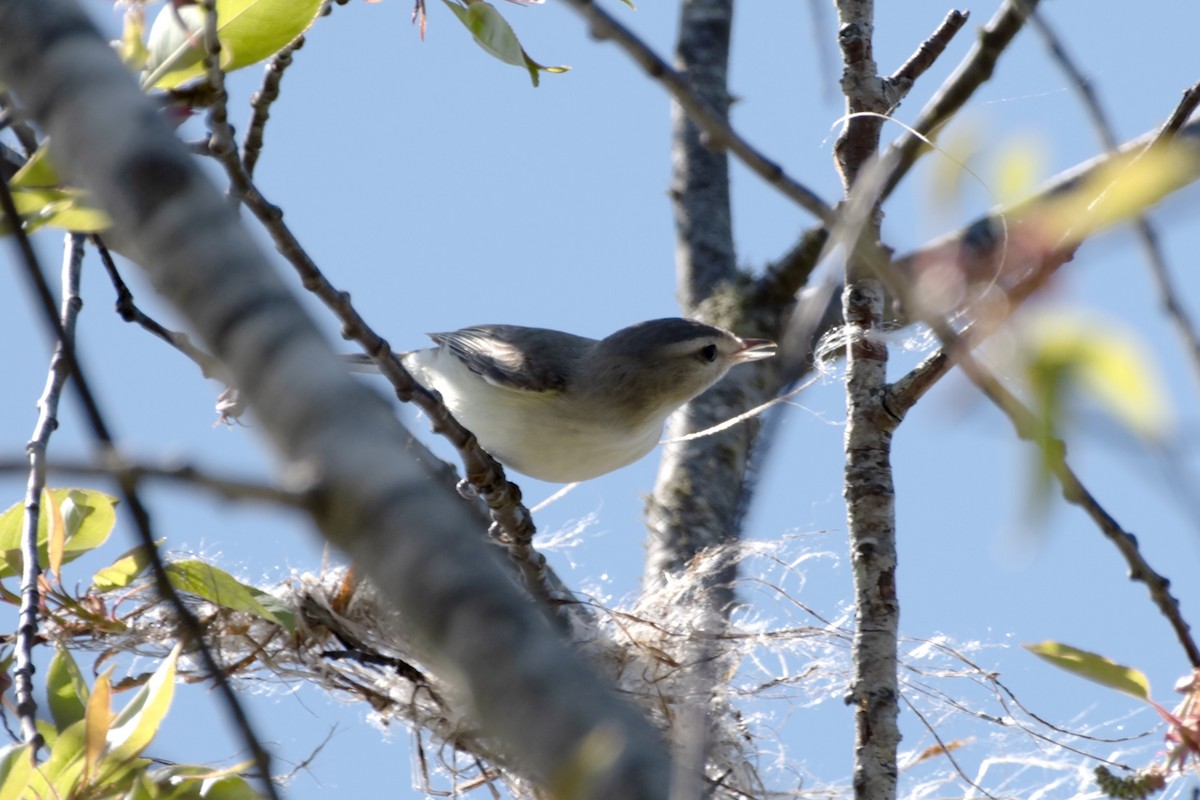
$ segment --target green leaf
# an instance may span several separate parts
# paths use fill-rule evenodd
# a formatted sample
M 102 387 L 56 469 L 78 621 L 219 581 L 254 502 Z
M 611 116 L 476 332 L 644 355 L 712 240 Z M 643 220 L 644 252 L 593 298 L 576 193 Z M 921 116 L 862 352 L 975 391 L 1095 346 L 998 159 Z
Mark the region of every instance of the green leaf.
M 172 563 L 166 567 L 173 585 L 178 589 L 206 599 L 224 608 L 251 613 L 263 619 L 286 628 L 291 633 L 295 628 L 295 620 L 290 610 L 277 599 L 262 590 L 246 585 L 217 567 L 195 560 Z
M 221 44 L 221 66 L 226 71 L 236 70 L 271 57 L 292 42 L 312 25 L 321 7 L 321 0 L 216 0 L 218 34 Z M 177 7 L 167 4 L 152 23 L 148 40 L 147 77 L 144 84 L 153 88 L 170 89 L 204 75 L 201 49 L 197 46 L 203 26 L 202 8 L 194 4 Z
M 61 731 L 83 718 L 90 693 L 86 682 L 77 664 L 69 652 L 61 646 L 57 649 L 48 667 L 46 683 L 47 687 L 48 704 L 57 729 Z
M 139 71 L 144 67 L 149 56 L 149 52 L 143 41 L 144 32 L 144 13 L 142 8 L 131 8 L 126 10 L 118 53 L 122 61 L 130 70 L 135 72 Z
M 31 232 L 44 226 L 84 233 L 101 232 L 111 227 L 111 220 L 104 212 L 90 204 L 88 196 L 81 190 L 64 185 L 61 177 L 52 165 L 49 155 L 48 143 L 44 142 L 9 182 L 13 190 L 13 200 L 19 214 Z M 0 227 L 0 236 L 12 233 L 5 220 Z
M 157 786 L 171 789 L 170 800 L 261 800 L 262 795 L 254 789 L 238 774 L 250 766 L 249 762 L 226 768 L 212 768 L 195 765 L 173 765 L 153 772 L 148 776 Z M 169 795 L 157 793 L 153 795 L 156 799 Z
M 1180 175 L 1187 174 L 1192 157 L 1191 151 L 1177 142 L 1144 150 L 1139 148 L 1107 161 L 1099 168 L 1091 172 L 1068 191 L 1056 194 L 1050 202 L 1040 203 L 1029 222 L 1037 228 L 1035 235 L 1042 241 L 1056 242 L 1059 247 L 1083 240 L 1097 232 L 1145 213 L 1151 207 L 1163 199 L 1178 183 Z
M 20 800 L 28 785 L 33 771 L 33 759 L 32 744 L 10 745 L 0 750 L 0 800 Z
M 533 60 L 524 50 L 511 27 L 495 8 L 483 0 L 463 0 L 465 6 L 454 0 L 442 0 L 472 34 L 477 44 L 487 52 L 505 63 L 526 68 L 535 87 L 539 85 L 539 72 L 560 73 L 570 70 L 565 66 L 545 66 Z
M 147 567 L 151 562 L 151 551 L 141 544 L 124 553 L 109 566 L 98 571 L 93 575 L 92 586 L 98 592 L 111 591 L 129 586 Z
M 55 740 L 48 759 L 31 777 L 31 794 L 40 797 L 71 797 L 84 767 L 83 757 L 85 732 L 85 722 L 81 720 L 64 729 Z
M 35 152 L 17 172 L 10 181 L 10 188 L 51 188 L 56 187 L 62 183 L 62 179 L 51 164 L 48 155 L 48 142 L 43 142 Z
M 1114 419 L 1142 438 L 1159 442 L 1166 436 L 1172 423 L 1165 390 L 1154 368 L 1155 359 L 1131 331 L 1122 330 L 1113 320 L 1060 311 L 1035 315 L 1024 325 L 1022 333 L 1028 366 L 1027 371 L 1034 396 L 1039 398 L 1042 412 L 1050 424 L 1062 414 L 1062 404 L 1066 391 L 1076 385 L 1097 401 Z
M 1009 204 L 1026 197 L 1031 193 L 1044 173 L 1045 147 L 1039 143 L 1026 139 L 1017 139 L 1010 142 L 1000 151 L 995 169 L 994 191 L 1001 204 Z
M 135 757 L 152 742 L 173 698 L 175 669 L 181 646 L 177 645 L 159 666 L 149 680 L 143 685 L 129 702 L 113 719 L 107 735 L 109 759 L 119 762 Z
M 14 204 L 29 233 L 45 227 L 81 233 L 100 233 L 111 227 L 111 220 L 105 212 L 88 204 L 88 197 L 84 191 L 70 188 L 38 188 L 34 189 L 17 189 L 13 191 Z M 11 227 L 5 219 L 0 224 L 0 236 L 12 234 Z
M 1115 663 L 1100 655 L 1050 640 L 1034 645 L 1023 645 L 1029 651 L 1064 670 L 1145 701 L 1150 701 L 1150 686 L 1147 678 L 1141 671 Z
M 63 488 L 48 490 L 59 504 L 65 525 L 64 564 L 69 562 L 105 543 L 115 524 L 116 497 L 92 490 Z M 18 575 L 21 569 L 20 541 L 24 512 L 23 503 L 16 503 L 0 516 L 0 578 Z M 43 564 L 48 562 L 47 542 L 48 532 L 47 515 L 40 513 L 38 529 L 39 559 Z
M 43 489 L 42 494 L 41 513 L 47 518 L 47 553 L 46 568 L 57 581 L 61 582 L 61 573 L 66 531 L 62 510 L 56 498 L 50 493 Z
M 86 774 L 94 783 L 99 773 L 98 767 L 107 750 L 107 740 L 109 727 L 113 720 L 111 705 L 112 687 L 111 682 L 112 666 L 96 679 L 85 713 L 85 734 L 84 757 Z

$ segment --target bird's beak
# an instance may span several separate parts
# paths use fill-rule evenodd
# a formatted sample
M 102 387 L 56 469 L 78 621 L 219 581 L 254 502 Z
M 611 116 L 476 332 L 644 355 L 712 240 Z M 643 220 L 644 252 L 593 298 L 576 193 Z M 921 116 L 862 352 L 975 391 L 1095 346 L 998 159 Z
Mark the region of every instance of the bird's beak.
M 775 355 L 777 346 L 775 342 L 763 339 L 741 339 L 742 347 L 738 350 L 731 354 L 731 361 L 736 364 L 769 358 Z

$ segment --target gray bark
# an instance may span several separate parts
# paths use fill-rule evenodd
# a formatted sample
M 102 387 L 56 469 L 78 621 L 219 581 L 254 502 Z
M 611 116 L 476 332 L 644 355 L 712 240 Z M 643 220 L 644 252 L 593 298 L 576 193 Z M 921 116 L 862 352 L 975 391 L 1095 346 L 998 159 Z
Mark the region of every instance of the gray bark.
M 778 335 L 779 311 L 761 315 L 752 307 L 750 282 L 738 271 L 732 233 L 728 156 L 724 151 L 708 149 L 702 136 L 677 103 L 673 102 L 673 202 L 675 214 L 677 288 L 683 313 L 730 329 L 743 336 L 774 338 Z M 756 419 L 715 435 L 666 446 L 654 492 L 647 505 L 648 546 L 644 581 L 648 587 L 686 569 L 696 554 L 709 547 L 737 540 L 745 506 L 747 469 L 760 426 Z M 675 66 L 688 78 L 696 92 L 722 117 L 727 116 L 729 101 L 727 74 L 733 7 L 732 0 L 685 0 L 682 7 Z M 778 385 L 778 371 L 771 362 L 738 369 L 675 416 L 668 427 L 668 438 L 708 428 L 753 407 L 774 393 Z M 729 586 L 735 576 L 734 566 L 715 576 L 713 601 L 722 608 L 734 597 Z

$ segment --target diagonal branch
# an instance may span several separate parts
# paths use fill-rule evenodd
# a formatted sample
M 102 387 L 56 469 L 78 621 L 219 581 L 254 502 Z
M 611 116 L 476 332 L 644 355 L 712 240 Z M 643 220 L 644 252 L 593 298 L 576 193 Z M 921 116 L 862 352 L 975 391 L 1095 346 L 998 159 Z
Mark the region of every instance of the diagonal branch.
M 978 88 L 990 79 L 997 62 L 1022 28 L 1029 12 L 1036 8 L 1038 0 L 1007 0 L 980 33 L 979 39 L 952 76 L 948 79 L 920 113 L 911 127 L 921 136 L 906 132 L 890 146 L 885 157 L 892 166 L 883 181 L 882 197 L 887 198 L 920 156 L 929 150 L 922 137 L 935 139 L 937 130 L 952 118 L 966 103 Z
M 294 53 L 302 47 L 306 39 L 301 36 L 272 57 L 265 70 L 261 86 L 251 97 L 252 116 L 243 142 L 241 159 L 248 177 L 252 178 L 263 147 L 265 130 L 271 107 L 280 95 L 280 88 L 285 70 L 292 64 Z
M 116 293 L 115 310 L 124 321 L 136 324 L 173 347 L 196 364 L 204 377 L 224 381 L 224 371 L 219 362 L 211 356 L 193 345 L 186 333 L 167 329 L 145 313 L 137 306 L 132 293 L 122 278 L 108 248 L 99 235 L 94 235 L 90 238 L 95 246 Z
M 901 67 L 888 78 L 889 94 L 895 94 L 894 104 L 908 94 L 917 79 L 929 69 L 943 53 L 950 42 L 966 23 L 969 18 L 969 11 L 950 10 L 934 32 Z
M 1193 378 L 1200 380 L 1200 334 L 1184 306 L 1170 274 L 1156 228 L 1145 214 L 1139 214 L 1132 222 L 1132 227 L 1141 247 L 1164 310 L 1176 331 L 1192 363 Z M 1084 107 L 1103 146 L 1111 153 L 1120 147 L 1110 120 L 1090 79 L 1086 77 L 1050 24 L 1040 12 L 1030 15 L 1030 21 L 1077 92 Z M 1153 142 L 1147 148 L 1166 144 L 1190 116 L 1200 101 L 1200 83 L 1184 92 L 1180 102 Z
M 788 175 L 780 165 L 765 156 L 733 129 L 724 113 L 714 108 L 711 101 L 698 92 L 685 73 L 674 69 L 631 31 L 591 0 L 566 0 L 589 24 L 595 38 L 612 40 L 653 79 L 661 83 L 667 91 L 704 135 L 706 146 L 716 150 L 729 150 L 748 168 L 777 190 L 814 215 L 826 225 L 832 225 L 836 219 L 834 210 L 813 192 Z

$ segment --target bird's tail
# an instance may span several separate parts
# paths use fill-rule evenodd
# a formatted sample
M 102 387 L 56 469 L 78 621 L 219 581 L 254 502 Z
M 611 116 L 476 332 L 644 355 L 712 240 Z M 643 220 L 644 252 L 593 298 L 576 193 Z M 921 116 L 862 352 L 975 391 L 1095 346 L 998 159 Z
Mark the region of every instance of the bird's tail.
M 378 374 L 380 371 L 377 365 L 370 356 L 364 353 L 340 354 L 341 359 L 348 364 L 351 372 L 369 374 Z

